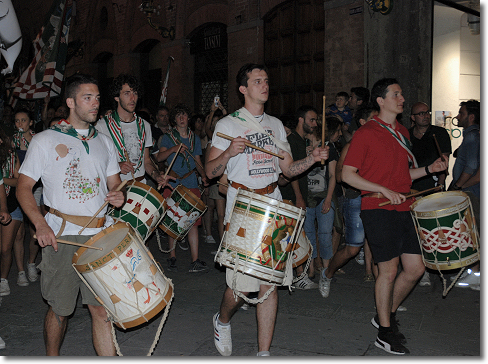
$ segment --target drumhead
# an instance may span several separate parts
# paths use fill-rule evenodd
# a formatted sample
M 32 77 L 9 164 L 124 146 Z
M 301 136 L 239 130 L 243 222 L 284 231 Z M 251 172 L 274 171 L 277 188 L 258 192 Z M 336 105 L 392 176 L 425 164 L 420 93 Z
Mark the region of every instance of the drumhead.
M 449 192 L 440 193 L 431 195 L 423 198 L 415 202 L 415 206 L 412 206 L 412 210 L 416 212 L 428 212 L 441 210 L 449 208 L 455 206 L 464 202 L 467 197 L 457 194 L 450 194 Z
M 99 233 L 90 239 L 87 243 L 88 244 L 95 247 L 100 247 L 104 249 L 102 251 L 94 249 L 90 249 L 82 248 L 80 249 L 87 249 L 84 253 L 80 255 L 76 263 L 80 265 L 90 263 L 111 252 L 117 245 L 121 243 L 124 238 L 129 232 L 129 228 L 125 224 L 121 228 L 117 227 L 114 231 L 109 232 L 109 233 L 105 230 Z M 90 242 L 93 238 L 93 243 Z

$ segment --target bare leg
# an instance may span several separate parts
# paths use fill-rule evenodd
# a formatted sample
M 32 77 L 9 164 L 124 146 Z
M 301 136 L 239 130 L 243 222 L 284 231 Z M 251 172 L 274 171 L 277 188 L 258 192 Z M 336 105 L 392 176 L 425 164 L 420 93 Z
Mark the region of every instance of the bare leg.
M 24 222 L 20 222 L 20 224 L 16 231 L 14 243 L 13 247 L 14 249 L 14 254 L 17 267 L 19 272 L 24 271 L 25 271 L 24 266 L 24 255 L 25 251 L 24 248 L 25 226 Z
M 104 306 L 96 306 L 88 305 L 88 307 L 92 317 L 92 326 L 93 344 L 95 348 L 97 355 L 102 356 L 115 356 L 116 354 L 114 343 L 113 343 L 111 331 L 112 325 L 108 320 L 106 312 Z
M 375 298 L 377 311 L 380 325 L 384 327 L 390 327 L 390 316 L 392 305 L 394 284 L 398 268 L 399 258 L 397 257 L 389 261 L 378 263 L 379 273 L 375 285 Z
M 64 338 L 66 332 L 68 320 L 67 317 L 57 315 L 53 312 L 50 306 L 45 316 L 44 329 L 44 338 L 47 356 L 60 356 L 60 348 Z
M 366 274 L 373 274 L 372 269 L 374 262 L 373 264 L 373 259 L 371 251 L 368 243 L 366 238 L 365 241 L 364 247 L 365 259 L 365 268 Z M 378 274 L 374 275 L 377 276 L 377 275 Z
M 222 239 L 224 231 L 224 221 L 225 211 L 226 201 L 225 199 L 223 200 L 215 200 L 216 204 L 217 211 L 218 217 L 218 227 L 220 241 Z
M 175 239 L 171 237 L 168 236 L 168 241 L 170 252 L 170 258 L 176 258 L 176 249 L 173 249 L 175 243 Z
M 403 268 L 395 281 L 393 293 L 393 298 L 391 311 L 395 313 L 399 306 L 414 287 L 425 271 L 425 267 L 422 261 L 421 255 L 413 254 L 403 254 L 400 256 Z
M 213 200 L 208 197 L 208 188 L 206 188 L 204 194 L 202 197 L 203 202 L 207 205 L 207 210 L 203 216 L 203 218 L 202 216 L 204 227 L 206 232 L 206 236 L 211 235 L 212 227 L 213 213 L 214 205 Z
M 191 253 L 191 257 L 192 261 L 193 262 L 198 259 L 199 240 L 198 233 L 198 226 L 194 225 L 190 230 L 187 235 L 189 243 Z
M 269 351 L 273 336 L 277 313 L 278 301 L 278 293 L 276 287 L 273 292 L 269 296 L 263 303 L 258 304 L 256 312 L 258 328 L 258 351 Z M 259 298 L 261 298 L 272 286 L 268 285 L 260 285 Z
M 332 240 L 333 255 L 334 253 L 335 255 L 337 251 L 341 240 L 341 234 L 338 232 L 337 231 L 335 227 L 333 227 Z
M 227 286 L 223 296 L 220 308 L 219 315 L 219 319 L 223 324 L 230 322 L 231 318 L 243 304 L 244 302 L 243 298 L 237 297 L 237 301 L 235 300 L 232 289 Z M 246 292 L 240 292 L 247 296 L 250 293 Z
M 32 224 L 28 219 L 25 223 L 29 225 L 30 236 L 29 245 L 29 256 L 28 263 L 35 263 L 36 258 L 40 248 L 38 244 L 36 243 L 36 239 L 34 239 L 35 231 Z M 42 214 L 42 209 L 39 205 L 38 208 L 39 210 Z
M 333 257 L 330 261 L 326 273 L 326 277 L 331 279 L 336 271 L 344 265 L 351 259 L 357 255 L 362 247 L 356 246 L 352 246 L 346 245 L 343 249 L 339 250 L 335 253 Z
M 17 220 L 13 220 L 7 225 L 1 225 L 1 243 L 0 274 L 1 278 L 7 279 L 11 267 L 12 261 L 12 249 L 17 231 L 21 223 L 21 222 Z M 23 269 L 23 263 L 22 266 Z

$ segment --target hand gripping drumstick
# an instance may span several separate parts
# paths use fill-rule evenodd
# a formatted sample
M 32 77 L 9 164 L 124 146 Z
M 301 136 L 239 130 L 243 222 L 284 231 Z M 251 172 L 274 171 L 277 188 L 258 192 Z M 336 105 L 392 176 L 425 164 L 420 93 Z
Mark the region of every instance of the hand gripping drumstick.
M 60 243 L 77 246 L 83 247 L 91 249 L 94 249 L 102 251 L 104 249 L 100 247 L 95 247 L 88 245 L 83 244 L 69 241 L 61 239 L 56 239 L 57 242 Z M 37 237 L 34 233 L 33 238 L 36 239 L 37 239 Z
M 326 97 L 324 94 L 323 99 L 323 105 L 322 124 L 322 148 L 325 147 L 325 134 L 327 126 L 326 124 L 325 115 L 325 107 Z M 324 165 L 326 160 L 322 159 L 321 162 L 322 165 Z
M 282 156 L 267 150 L 263 148 L 258 147 L 250 143 L 246 142 L 245 145 L 249 147 L 263 152 L 277 157 L 281 159 L 284 159 L 284 157 Z M 222 133 L 218 132 L 217 131 L 216 135 L 225 139 L 232 141 L 234 138 Z
M 182 143 L 181 143 L 176 153 L 167 170 L 166 171 L 165 176 L 164 174 L 164 179 L 166 178 L 179 153 L 183 145 Z
M 185 151 L 191 158 L 192 156 L 192 158 L 197 165 L 203 170 L 204 170 L 203 166 L 199 163 L 197 161 L 193 155 L 187 150 Z
M 78 233 L 79 234 L 81 234 L 85 228 L 89 225 L 98 214 L 98 213 L 110 202 L 106 201 L 104 203 L 99 209 L 83 227 Z M 123 180 L 119 185 L 115 190 L 115 191 L 119 191 L 124 187 L 127 182 L 127 180 Z
M 435 134 L 431 134 L 433 135 L 433 138 L 435 142 L 437 150 L 441 158 L 444 160 L 444 155 L 443 155 L 437 140 L 435 136 Z M 446 169 L 446 176 L 450 175 L 449 174 L 448 169 Z
M 428 192 L 438 189 L 442 189 L 444 187 L 443 185 L 439 185 L 439 186 L 434 187 L 426 190 L 410 194 L 405 196 L 407 199 Z M 379 207 L 387 205 L 391 203 L 391 201 L 385 201 L 387 202 L 383 202 L 378 205 Z
M 127 162 L 130 162 L 128 154 L 126 150 L 124 150 L 124 154 Z M 131 170 L 131 175 L 133 180 L 135 180 L 134 174 Z

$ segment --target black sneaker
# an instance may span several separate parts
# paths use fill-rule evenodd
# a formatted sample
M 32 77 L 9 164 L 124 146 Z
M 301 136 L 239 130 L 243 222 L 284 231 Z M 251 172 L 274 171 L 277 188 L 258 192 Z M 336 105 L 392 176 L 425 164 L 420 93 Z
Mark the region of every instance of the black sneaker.
M 398 338 L 401 344 L 403 344 L 403 345 L 407 343 L 407 341 L 404 335 L 400 332 L 398 327 L 399 325 L 398 320 L 395 318 L 390 317 L 390 326 L 393 332 Z M 379 318 L 377 313 L 372 319 L 371 322 L 374 327 L 378 329 L 379 329 Z
M 176 258 L 172 257 L 173 258 L 167 259 L 168 265 L 168 271 L 170 271 L 177 272 L 178 270 L 176 264 Z
M 399 339 L 397 335 L 390 329 L 389 331 L 385 332 L 379 332 L 375 342 L 375 346 L 389 353 L 399 355 L 404 355 L 410 353 L 408 349 L 401 344 Z
M 190 267 L 189 272 L 200 272 L 205 271 L 209 269 L 206 263 L 198 259 L 191 263 Z

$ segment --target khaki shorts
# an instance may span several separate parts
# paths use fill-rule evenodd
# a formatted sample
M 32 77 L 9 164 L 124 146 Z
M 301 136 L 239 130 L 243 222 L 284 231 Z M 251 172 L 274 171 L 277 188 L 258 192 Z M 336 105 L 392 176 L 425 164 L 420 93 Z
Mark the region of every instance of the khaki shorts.
M 82 303 L 87 305 L 100 306 L 100 304 L 92 293 L 80 278 L 72 266 L 72 259 L 74 254 L 80 247 L 58 243 L 58 252 L 55 252 L 51 245 L 42 249 L 42 260 L 39 266 L 41 273 L 41 288 L 42 296 L 52 308 L 55 313 L 60 316 L 69 316 L 75 309 L 78 295 L 81 290 L 82 297 Z M 73 242 L 84 243 L 90 239 L 91 235 L 66 235 L 59 238 Z
M 225 198 L 219 193 L 218 188 L 218 184 L 214 184 L 209 187 L 209 198 L 217 200 L 225 200 Z
M 271 286 L 275 284 L 264 281 L 240 272 L 236 272 L 236 285 L 235 290 L 241 292 L 257 292 L 260 290 L 260 286 L 263 285 Z M 227 267 L 226 272 L 226 282 L 229 288 L 233 288 L 233 282 L 234 270 Z

